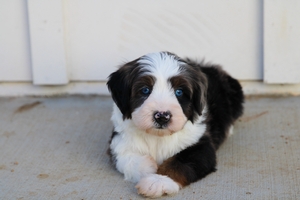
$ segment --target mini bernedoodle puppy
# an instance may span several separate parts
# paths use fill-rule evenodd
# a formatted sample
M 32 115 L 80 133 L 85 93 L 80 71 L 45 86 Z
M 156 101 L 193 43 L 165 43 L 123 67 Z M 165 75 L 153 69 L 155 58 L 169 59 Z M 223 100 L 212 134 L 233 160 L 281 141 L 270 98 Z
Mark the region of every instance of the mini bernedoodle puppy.
M 114 128 L 108 151 L 115 166 L 119 172 L 123 173 L 126 180 L 136 183 L 137 192 L 142 195 L 153 198 L 161 196 L 165 194 L 172 195 L 178 192 L 183 187 L 204 177 L 212 172 L 216 172 L 216 151 L 232 130 L 232 126 L 236 119 L 242 115 L 244 98 L 241 86 L 238 81 L 230 76 L 218 66 L 200 63 L 187 59 L 182 59 L 173 53 L 165 52 L 148 54 L 125 64 L 109 76 L 107 85 L 115 102 L 111 119 L 113 123 Z

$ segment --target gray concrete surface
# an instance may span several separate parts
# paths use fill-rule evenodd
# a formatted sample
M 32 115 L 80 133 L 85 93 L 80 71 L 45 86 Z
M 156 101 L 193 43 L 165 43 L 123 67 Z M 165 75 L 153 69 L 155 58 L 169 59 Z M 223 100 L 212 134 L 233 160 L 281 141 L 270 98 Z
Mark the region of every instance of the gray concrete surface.
M 142 199 L 135 191 L 134 184 L 124 181 L 121 175 L 111 167 L 106 151 L 111 132 L 112 126 L 109 119 L 113 103 L 109 97 L 72 97 L 38 98 L 0 98 L 0 199 L 85 199 Z M 257 199 L 300 199 L 300 97 L 284 97 L 279 98 L 247 98 L 245 114 L 236 124 L 233 136 L 228 139 L 218 151 L 218 171 L 210 175 L 204 179 L 183 189 L 175 197 L 164 197 L 160 199 L 226 199 L 230 200 Z

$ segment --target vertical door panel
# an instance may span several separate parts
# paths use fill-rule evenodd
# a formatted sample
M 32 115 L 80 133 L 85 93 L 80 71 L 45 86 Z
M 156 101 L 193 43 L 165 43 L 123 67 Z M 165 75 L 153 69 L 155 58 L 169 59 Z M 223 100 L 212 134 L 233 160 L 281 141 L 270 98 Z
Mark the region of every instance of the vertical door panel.
M 300 1 L 296 0 L 265 0 L 264 3 L 264 81 L 267 83 L 300 83 L 300 13 Z
M 5 1 L 1 1 L 0 8 L 0 82 L 9 81 L 31 81 L 32 77 L 31 71 L 30 52 L 30 47 L 28 29 L 27 6 L 26 1 L 14 0 L 9 0 Z
M 63 14 L 62 4 L 62 0 L 28 0 L 29 25 L 30 27 L 31 56 L 32 62 L 33 76 L 33 80 L 34 84 L 41 85 L 47 85 L 68 84 L 68 78 L 66 63 L 66 58 L 64 46 Z

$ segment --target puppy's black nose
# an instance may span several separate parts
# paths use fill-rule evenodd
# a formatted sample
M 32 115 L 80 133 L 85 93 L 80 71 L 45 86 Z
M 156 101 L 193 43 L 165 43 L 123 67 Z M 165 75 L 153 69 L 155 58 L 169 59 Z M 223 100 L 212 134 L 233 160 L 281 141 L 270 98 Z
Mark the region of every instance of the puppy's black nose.
M 171 114 L 168 110 L 167 112 L 155 112 L 154 114 L 154 118 L 157 123 L 162 126 L 167 124 L 170 120 L 171 118 Z

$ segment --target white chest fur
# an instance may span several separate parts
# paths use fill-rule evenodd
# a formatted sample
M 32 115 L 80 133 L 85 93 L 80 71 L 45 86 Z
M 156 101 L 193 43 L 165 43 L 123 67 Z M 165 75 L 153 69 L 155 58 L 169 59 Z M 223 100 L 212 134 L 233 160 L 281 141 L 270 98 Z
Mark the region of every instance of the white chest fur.
M 119 133 L 118 135 L 114 137 L 111 144 L 111 148 L 113 152 L 117 157 L 126 155 L 131 154 L 146 155 L 150 155 L 158 163 L 156 164 L 161 164 L 164 160 L 174 155 L 187 147 L 192 145 L 197 142 L 204 133 L 206 129 L 206 125 L 200 122 L 205 121 L 202 114 L 194 124 L 189 121 L 185 124 L 183 129 L 171 135 L 161 137 L 153 135 L 148 134 L 144 131 L 137 128 L 131 120 L 123 120 L 122 115 L 116 105 L 114 105 L 114 109 L 112 117 L 112 120 L 114 124 L 115 131 Z

